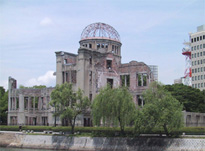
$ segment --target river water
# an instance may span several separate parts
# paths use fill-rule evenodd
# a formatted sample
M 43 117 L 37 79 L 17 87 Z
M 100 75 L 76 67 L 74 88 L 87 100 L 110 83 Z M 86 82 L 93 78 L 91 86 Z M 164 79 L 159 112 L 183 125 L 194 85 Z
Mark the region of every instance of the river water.
M 10 148 L 0 147 L 0 151 L 58 151 L 56 150 L 51 150 L 37 149 L 29 149 L 15 148 Z

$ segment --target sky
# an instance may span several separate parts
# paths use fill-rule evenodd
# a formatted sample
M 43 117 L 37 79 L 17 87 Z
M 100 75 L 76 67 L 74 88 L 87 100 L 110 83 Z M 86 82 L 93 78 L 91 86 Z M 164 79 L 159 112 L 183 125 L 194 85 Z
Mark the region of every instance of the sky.
M 102 22 L 110 25 L 116 29 L 120 35 L 122 45 L 121 49 L 122 63 L 127 63 L 133 60 L 146 63 L 148 65 L 158 65 L 158 80 L 164 84 L 173 84 L 174 80 L 184 76 L 185 66 L 185 58 L 182 54 L 183 44 L 184 41 L 189 41 L 189 32 L 195 33 L 197 27 L 205 23 L 205 0 L 113 0 L 24 0 L 0 0 L 0 85 L 7 89 L 8 87 L 8 77 L 10 76 L 16 79 L 18 85 L 30 86 L 37 85 L 55 86 L 56 80 L 52 73 L 56 71 L 56 62 L 55 51 L 64 51 L 77 54 L 81 33 L 87 25 L 97 22 Z

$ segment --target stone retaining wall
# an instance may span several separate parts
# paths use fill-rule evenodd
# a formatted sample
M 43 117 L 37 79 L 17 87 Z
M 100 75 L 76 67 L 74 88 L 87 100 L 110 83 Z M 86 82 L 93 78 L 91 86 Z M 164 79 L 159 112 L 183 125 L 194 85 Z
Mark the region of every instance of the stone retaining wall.
M 205 139 L 199 139 L 177 138 L 173 139 L 169 138 L 116 138 L 94 137 L 95 138 L 87 137 L 77 137 L 57 136 L 35 135 L 31 135 L 12 133 L 0 133 L 0 146 L 9 147 L 35 148 L 44 149 L 55 149 L 78 150 L 87 150 L 92 151 L 96 150 L 96 151 L 100 150 L 105 151 L 205 151 Z

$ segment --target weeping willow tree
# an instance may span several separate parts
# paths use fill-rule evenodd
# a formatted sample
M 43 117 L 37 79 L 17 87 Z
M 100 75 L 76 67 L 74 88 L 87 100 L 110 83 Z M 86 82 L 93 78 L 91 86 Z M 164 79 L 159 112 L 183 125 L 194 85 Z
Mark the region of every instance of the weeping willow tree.
M 132 97 L 130 93 L 126 87 L 122 87 L 113 89 L 110 88 L 110 86 L 105 87 L 107 88 L 102 89 L 98 95 L 95 98 L 92 105 L 92 111 L 93 121 L 94 125 L 100 126 L 102 122 L 104 125 L 111 126 L 120 126 L 121 133 L 124 134 L 124 130 L 125 126 L 130 124 L 134 117 L 135 111 L 135 105 L 132 99 Z
M 83 92 L 80 88 L 76 93 L 72 88 L 72 84 L 71 84 L 66 83 L 59 86 L 58 84 L 55 89 L 55 90 L 52 91 L 51 96 L 52 100 L 50 103 L 55 109 L 54 117 L 55 116 L 60 116 L 61 119 L 66 119 L 70 124 L 72 128 L 72 134 L 74 133 L 74 129 L 75 125 L 76 117 L 80 114 L 86 111 L 90 106 L 90 102 L 88 98 L 83 96 Z M 56 125 L 56 120 L 55 123 Z
M 154 128 L 164 129 L 164 131 L 167 135 L 167 136 L 171 135 L 173 131 L 179 129 L 182 125 L 182 109 L 183 107 L 178 100 L 177 100 L 167 91 L 166 91 L 162 85 L 156 82 L 153 82 L 145 92 L 144 90 L 143 97 L 144 101 L 146 102 L 142 110 L 138 110 L 136 116 L 137 114 L 137 117 L 135 121 L 135 129 L 137 133 L 141 133 L 150 131 Z

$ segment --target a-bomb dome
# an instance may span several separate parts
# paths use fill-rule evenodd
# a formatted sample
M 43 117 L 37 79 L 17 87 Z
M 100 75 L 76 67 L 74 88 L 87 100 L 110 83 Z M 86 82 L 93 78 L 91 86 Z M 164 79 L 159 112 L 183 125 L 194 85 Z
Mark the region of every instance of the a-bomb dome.
M 114 40 L 120 42 L 120 36 L 116 30 L 111 26 L 107 24 L 98 22 L 99 23 L 95 23 L 91 24 L 84 28 L 84 29 L 81 35 L 81 40 L 92 39 L 107 39 Z

